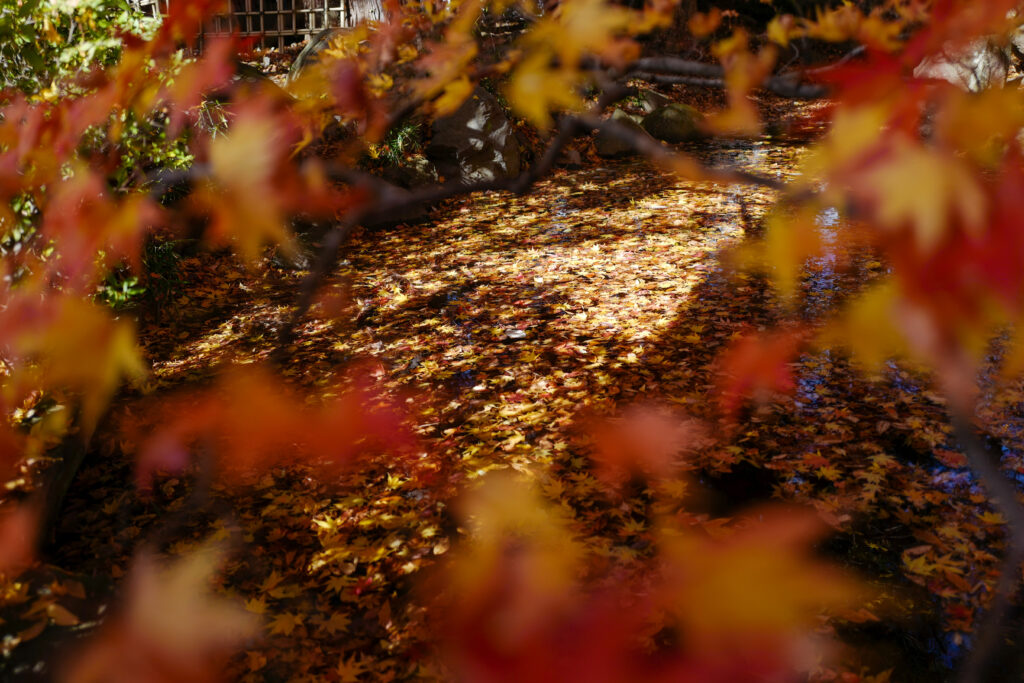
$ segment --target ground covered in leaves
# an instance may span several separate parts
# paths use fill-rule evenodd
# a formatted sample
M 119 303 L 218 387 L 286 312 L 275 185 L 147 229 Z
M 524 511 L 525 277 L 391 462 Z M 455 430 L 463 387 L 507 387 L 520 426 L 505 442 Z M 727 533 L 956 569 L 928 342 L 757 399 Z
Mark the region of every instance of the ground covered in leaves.
M 327 482 L 298 465 L 275 469 L 247 487 L 213 486 L 214 504 L 198 513 L 190 509 L 193 481 L 162 477 L 151 497 L 140 497 L 132 487 L 132 446 L 113 426 L 100 436 L 104 450 L 91 455 L 74 486 L 47 557 L 53 568 L 32 579 L 51 588 L 6 643 L 11 668 L 97 618 L 141 542 L 156 542 L 169 554 L 186 552 L 213 536 L 244 542 L 225 569 L 220 589 L 265 619 L 265 636 L 232 662 L 233 674 L 250 681 L 403 680 L 444 676 L 428 654 L 432 635 L 421 578 L 460 541 L 449 508 L 459 489 L 493 470 L 514 469 L 535 479 L 543 495 L 570 517 L 574 532 L 593 556 L 626 568 L 649 552 L 651 509 L 712 533 L 748 505 L 777 499 L 815 507 L 835 529 L 819 553 L 859 572 L 880 594 L 859 613 L 828 624 L 849 647 L 817 675 L 827 681 L 843 670 L 869 675 L 866 680 L 935 681 L 948 676 L 988 598 L 1002 545 L 1002 520 L 987 504 L 950 435 L 944 407 L 921 376 L 893 363 L 884 377 L 866 378 L 835 353 L 824 351 L 799 358 L 797 393 L 748 410 L 737 428 L 712 430 L 657 490 L 612 488 L 594 473 L 589 425 L 641 402 L 714 423 L 715 357 L 738 334 L 796 315 L 812 322 L 886 267 L 866 254 L 841 273 L 825 258 L 808 269 L 795 309 L 777 302 L 765 278 L 729 268 L 730 250 L 758 236 L 758 224 L 774 201 L 770 192 L 679 182 L 640 161 L 588 160 L 581 169 L 559 169 L 527 197 L 473 196 L 436 209 L 425 223 L 359 232 L 345 249 L 343 263 L 288 352 L 283 374 L 303 388 L 331 387 L 340 369 L 358 368 L 378 392 L 404 404 L 420 450 L 398 458 L 386 453 Z M 185 256 L 178 273 L 186 283 L 146 317 L 140 334 L 153 369 L 149 382 L 120 399 L 112 422 L 143 412 L 153 396 L 206 382 L 225 364 L 268 358 L 303 273 L 272 260 L 249 272 L 223 253 Z M 706 162 L 735 165 L 785 179 L 795 172 L 802 146 L 765 140 L 693 147 Z M 1018 388 L 999 386 L 980 415 L 1008 470 L 1024 474 Z

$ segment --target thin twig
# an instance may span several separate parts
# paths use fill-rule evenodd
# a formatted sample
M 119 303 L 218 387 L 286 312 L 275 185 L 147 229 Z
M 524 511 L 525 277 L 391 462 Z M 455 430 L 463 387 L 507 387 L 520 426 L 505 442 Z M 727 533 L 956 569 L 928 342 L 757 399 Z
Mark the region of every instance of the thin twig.
M 1017 501 L 1017 489 L 1002 472 L 995 457 L 978 437 L 969 421 L 955 412 L 951 418 L 955 435 L 963 448 L 971 468 L 986 491 L 990 499 L 1006 519 L 1006 553 L 1000 569 L 1000 576 L 989 611 L 975 633 L 975 642 L 962 666 L 957 679 L 959 683 L 983 683 L 987 669 L 998 650 L 1002 628 L 1012 606 L 1013 598 L 1019 583 L 1019 568 L 1024 559 L 1024 507 Z
M 287 347 L 294 341 L 298 324 L 312 305 L 316 291 L 335 266 L 341 245 L 346 242 L 352 231 L 361 219 L 361 214 L 354 213 L 346 220 L 332 228 L 326 235 L 314 266 L 301 285 L 293 312 L 279 333 L 277 346 L 271 356 L 271 362 L 278 366 L 283 362 Z

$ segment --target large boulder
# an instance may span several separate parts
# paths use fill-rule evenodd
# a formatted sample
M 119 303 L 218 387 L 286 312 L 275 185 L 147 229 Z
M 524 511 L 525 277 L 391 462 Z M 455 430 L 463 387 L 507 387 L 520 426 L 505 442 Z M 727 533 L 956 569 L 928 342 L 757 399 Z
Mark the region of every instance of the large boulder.
M 649 114 L 661 107 L 671 104 L 672 100 L 666 96 L 661 94 L 654 90 L 648 89 L 641 89 L 637 94 L 637 99 L 641 108 L 645 114 Z
M 655 138 L 670 143 L 679 143 L 695 139 L 701 136 L 700 125 L 702 116 L 700 112 L 694 108 L 684 104 L 676 103 L 670 103 L 656 109 L 642 120 L 642 127 Z
M 595 150 L 598 156 L 609 158 L 630 155 L 636 153 L 635 147 L 608 131 L 601 129 L 597 134 L 595 140 Z M 645 136 L 650 137 L 638 121 L 638 117 L 633 117 L 620 109 L 616 109 L 611 116 L 612 120 Z
M 431 138 L 425 150 L 426 155 L 441 176 L 448 180 L 457 180 L 465 184 L 515 176 L 521 172 L 521 147 L 511 122 L 494 96 L 479 86 L 453 114 L 434 121 L 431 127 Z
M 987 38 L 973 41 L 964 47 L 945 46 L 940 53 L 926 58 L 915 68 L 913 74 L 915 78 L 944 80 L 969 92 L 978 92 L 994 87 L 1002 87 L 1006 82 L 1010 65 L 1010 60 L 1006 50 Z

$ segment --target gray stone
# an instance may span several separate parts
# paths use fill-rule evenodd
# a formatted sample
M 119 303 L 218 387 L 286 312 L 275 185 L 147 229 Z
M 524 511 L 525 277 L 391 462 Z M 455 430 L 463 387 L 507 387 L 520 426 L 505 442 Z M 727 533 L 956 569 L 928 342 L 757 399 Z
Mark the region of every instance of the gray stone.
M 413 224 L 425 219 L 429 214 L 427 207 L 419 205 L 409 206 L 399 211 L 393 207 L 405 205 L 412 195 L 410 190 L 381 179 L 377 187 L 378 195 L 378 211 L 372 211 L 363 217 L 362 224 L 367 227 L 383 227 L 401 224 Z
M 671 104 L 672 100 L 666 96 L 659 93 L 653 90 L 643 89 L 638 92 L 637 97 L 639 101 L 641 109 L 647 114 L 653 113 L 658 108 Z
M 913 70 L 914 78 L 944 80 L 969 92 L 979 92 L 994 87 L 1002 87 L 1006 82 L 1010 65 L 1010 61 L 1006 50 L 997 45 L 991 40 L 982 38 L 971 42 L 965 47 L 958 48 L 950 45 L 945 46 L 939 54 L 926 58 Z
M 636 150 L 632 145 L 611 133 L 603 129 L 598 131 L 595 141 L 595 151 L 599 156 L 609 158 L 635 154 Z M 628 128 L 632 129 L 645 136 L 650 136 L 637 120 L 640 117 L 634 117 L 617 108 L 612 114 L 611 119 Z
M 642 125 L 645 130 L 657 139 L 672 143 L 679 143 L 695 139 L 701 135 L 699 127 L 702 117 L 699 111 L 687 105 L 678 103 L 671 103 L 657 109 L 643 119 Z
M 416 156 L 402 161 L 399 165 L 385 167 L 382 172 L 382 176 L 390 182 L 404 188 L 415 188 L 434 183 L 438 181 L 438 172 L 432 163 L 424 157 Z
M 578 150 L 570 148 L 564 150 L 559 160 L 559 165 L 573 169 L 581 167 L 583 163 L 582 156 Z
M 451 115 L 435 120 L 431 127 L 431 138 L 425 150 L 426 156 L 435 166 L 439 175 L 447 180 L 457 180 L 466 184 L 516 176 L 521 170 L 521 149 L 512 124 L 493 95 L 478 86 L 466 101 Z
M 1024 57 L 1024 26 L 1021 26 L 1012 32 L 1010 38 L 1010 46 L 1018 60 Z

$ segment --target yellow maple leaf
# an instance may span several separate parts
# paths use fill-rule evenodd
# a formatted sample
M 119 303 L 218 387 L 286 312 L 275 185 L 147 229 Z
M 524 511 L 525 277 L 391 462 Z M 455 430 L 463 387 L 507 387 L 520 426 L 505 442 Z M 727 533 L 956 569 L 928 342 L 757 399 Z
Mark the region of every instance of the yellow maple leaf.
M 837 481 L 841 476 L 841 472 L 834 467 L 830 466 L 818 468 L 818 475 L 830 481 Z
M 865 592 L 853 580 L 835 568 L 813 559 L 810 546 L 823 531 L 824 525 L 815 516 L 799 511 L 768 508 L 724 530 L 721 538 L 712 540 L 702 537 L 678 534 L 659 540 L 667 559 L 667 589 L 672 598 L 668 606 L 681 620 L 688 638 L 693 638 L 698 650 L 734 647 L 737 637 L 771 637 L 811 628 L 821 610 L 853 605 Z
M 538 51 L 527 58 L 515 69 L 506 88 L 506 95 L 514 111 L 541 128 L 549 128 L 552 122 L 550 114 L 550 110 L 563 109 L 579 112 L 583 107 L 583 102 L 577 92 L 581 77 L 577 69 L 566 66 L 552 66 L 552 55 L 544 51 Z
M 774 214 L 768 221 L 765 242 L 765 256 L 772 273 L 775 284 L 783 296 L 788 297 L 793 295 L 803 266 L 808 259 L 818 255 L 823 248 L 817 223 L 817 215 L 814 207 L 806 207 L 793 215 Z
M 935 137 L 970 155 L 975 161 L 988 165 L 996 164 L 1004 155 L 1006 143 L 1014 138 L 1024 125 L 1024 93 L 1018 88 L 992 88 L 976 94 L 953 89 L 946 95 L 935 117 Z M 978 125 L 978 121 L 985 121 L 984 125 Z
M 268 631 L 272 634 L 290 635 L 295 628 L 303 624 L 303 616 L 289 613 L 283 613 L 276 616 L 268 626 Z
M 993 511 L 987 511 L 978 515 L 979 520 L 986 524 L 995 525 L 1001 525 L 1006 524 L 1006 519 L 1001 513 Z
M 259 615 L 265 614 L 267 607 L 265 599 L 261 597 L 247 600 L 245 606 L 246 611 Z
M 804 177 L 816 179 L 842 172 L 844 168 L 858 160 L 877 146 L 879 136 L 889 115 L 889 109 L 882 104 L 839 109 L 836 113 L 830 130 L 825 139 L 810 152 L 802 166 L 802 173 Z M 826 192 L 827 202 L 839 205 L 844 199 L 842 193 L 842 183 L 831 183 Z
M 460 77 L 446 84 L 443 89 L 442 93 L 433 103 L 435 114 L 440 117 L 446 116 L 456 111 L 470 94 L 473 90 L 473 84 L 465 74 Z
M 290 253 L 293 247 L 286 223 L 279 185 L 275 180 L 280 164 L 284 162 L 289 151 L 272 117 L 258 110 L 243 113 L 226 134 L 214 138 L 210 145 L 209 154 L 212 183 L 200 188 L 193 197 L 195 201 L 211 210 L 214 219 L 209 231 L 210 239 L 217 243 L 235 242 L 241 256 L 251 263 L 259 256 L 260 250 L 266 243 L 282 245 Z
M 961 160 L 951 155 L 941 153 L 899 137 L 893 143 L 885 159 L 867 169 L 860 179 L 863 191 L 875 204 L 875 213 L 880 226 L 887 229 L 899 229 L 908 224 L 914 232 L 918 247 L 926 252 L 933 250 L 947 234 L 955 219 L 959 218 L 966 230 L 976 230 L 982 225 L 986 210 L 986 198 L 976 178 Z
M 795 27 L 795 21 L 793 16 L 788 14 L 783 14 L 777 16 L 771 20 L 767 27 L 766 34 L 769 40 L 781 46 L 786 47 L 792 37 L 798 37 L 803 32 Z
M 337 612 L 335 612 L 326 620 L 322 623 L 322 628 L 333 634 L 338 632 L 347 630 L 350 621 L 349 617 L 344 614 Z
M 494 597 L 495 586 L 502 584 L 497 577 L 504 577 L 516 584 L 516 598 L 507 607 L 500 637 L 508 642 L 516 642 L 550 614 L 565 607 L 572 599 L 583 548 L 572 536 L 567 520 L 560 509 L 550 505 L 524 480 L 509 474 L 492 474 L 462 503 L 463 516 L 472 535 L 472 543 L 465 544 L 448 572 L 447 583 L 459 591 L 453 613 L 455 618 L 471 616 Z
M 713 7 L 709 12 L 705 13 L 698 12 L 691 16 L 687 23 L 688 28 L 693 35 L 698 38 L 706 36 L 715 31 L 721 23 L 723 17 L 722 12 L 719 8 Z
M 129 322 L 115 320 L 108 311 L 92 303 L 73 296 L 54 296 L 49 299 L 52 308 L 44 313 L 35 313 L 36 324 L 28 326 L 8 323 L 13 334 L 12 349 L 17 356 L 36 359 L 45 372 L 44 381 L 47 386 L 80 393 L 82 407 L 81 421 L 85 430 L 91 430 L 110 397 L 124 379 L 141 379 L 147 373 L 137 345 L 133 326 Z M 5 311 L 15 321 L 22 306 L 34 307 L 30 290 L 25 288 L 26 298 L 10 300 Z M 33 374 L 33 369 L 25 368 L 24 373 Z M 0 318 L 0 326 L 5 324 L 4 318 Z
M 354 655 L 351 657 L 341 659 L 336 669 L 337 674 L 341 683 L 355 683 L 361 675 L 368 672 L 369 668 L 361 656 Z
M 832 323 L 820 336 L 824 344 L 848 348 L 853 354 L 855 359 L 871 371 L 878 371 L 886 360 L 906 354 L 909 350 L 901 330 L 897 323 L 899 319 L 899 298 L 897 286 L 889 280 L 872 287 L 847 306 L 840 318 Z M 863 330 L 871 330 L 871 334 L 864 334 Z
M 152 662 L 161 662 L 162 680 L 196 680 L 209 664 L 210 656 L 218 652 L 228 653 L 258 632 L 258 619 L 232 602 L 213 595 L 209 588 L 213 571 L 223 561 L 224 551 L 219 545 L 207 543 L 197 551 L 166 565 L 150 554 L 142 554 L 136 558 L 127 582 L 127 603 L 117 616 L 108 621 L 66 670 L 70 673 L 62 679 L 70 683 L 91 683 L 114 680 L 137 681 L 153 679 Z
M 933 573 L 936 569 L 936 565 L 929 562 L 924 555 L 922 555 L 911 559 L 904 556 L 903 562 L 909 572 L 922 576 L 927 576 Z

